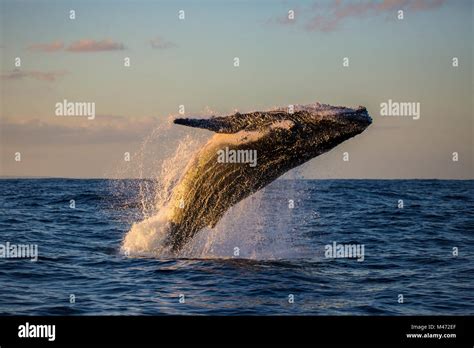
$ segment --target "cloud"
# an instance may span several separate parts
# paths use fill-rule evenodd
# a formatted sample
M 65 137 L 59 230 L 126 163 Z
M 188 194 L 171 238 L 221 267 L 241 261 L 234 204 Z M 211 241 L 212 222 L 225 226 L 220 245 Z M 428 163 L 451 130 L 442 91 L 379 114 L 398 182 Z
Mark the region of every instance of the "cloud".
M 55 52 L 63 50 L 64 46 L 64 43 L 60 41 L 53 41 L 55 42 L 47 43 L 43 43 L 33 44 L 27 47 L 28 50 L 36 52 Z
M 60 77 L 64 76 L 68 71 L 54 71 L 46 72 L 35 70 L 20 70 L 16 69 L 1 75 L 1 78 L 5 80 L 18 80 L 28 78 L 34 79 L 40 81 L 54 82 Z
M 67 47 L 66 51 L 73 52 L 90 52 L 109 51 L 122 50 L 126 48 L 122 43 L 111 41 L 113 40 L 107 39 L 99 41 L 86 39 L 83 39 L 78 41 L 74 42 Z
M 403 10 L 414 12 L 433 9 L 441 6 L 446 0 L 391 0 L 350 2 L 341 0 L 337 0 L 328 7 L 329 13 L 322 14 L 316 9 L 317 13 L 306 23 L 305 28 L 309 31 L 318 31 L 327 32 L 336 30 L 347 20 L 353 18 L 359 18 L 371 16 L 380 16 L 392 11 Z
M 176 47 L 178 46 L 174 43 L 170 41 L 168 41 L 163 38 L 159 36 L 151 40 L 150 41 L 151 47 L 154 49 L 167 49 Z
M 159 119 L 152 117 L 129 117 L 105 115 L 97 115 L 94 120 L 88 120 L 87 117 L 63 117 L 53 116 L 48 119 L 37 119 L 20 120 L 12 118 L 0 119 L 0 123 L 5 144 L 22 144 L 37 145 L 58 144 L 56 145 L 74 144 L 81 145 L 87 143 L 92 144 L 119 143 L 141 141 L 148 134 L 159 124 Z
M 395 11 L 400 10 L 415 12 L 420 12 L 438 8 L 444 4 L 447 0 L 385 0 L 373 1 L 365 0 L 361 1 L 343 0 L 335 0 L 324 4 L 314 4 L 299 12 L 307 16 L 304 22 L 304 28 L 308 31 L 330 32 L 338 29 L 344 25 L 344 23 L 351 19 L 373 17 L 385 16 L 393 11 L 393 17 L 396 15 Z M 270 22 L 282 25 L 287 25 L 291 22 L 283 17 L 270 19 Z

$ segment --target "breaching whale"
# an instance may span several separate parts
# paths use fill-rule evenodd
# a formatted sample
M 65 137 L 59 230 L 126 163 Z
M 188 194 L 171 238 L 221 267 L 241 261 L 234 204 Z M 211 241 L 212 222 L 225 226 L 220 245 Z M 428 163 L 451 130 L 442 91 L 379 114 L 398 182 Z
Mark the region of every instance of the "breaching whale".
M 172 192 L 168 208 L 167 219 L 169 224 L 165 244 L 174 252 L 179 251 L 194 235 L 207 226 L 213 228 L 229 208 L 267 185 L 288 171 L 333 148 L 344 141 L 361 133 L 371 124 L 372 120 L 365 107 L 351 108 L 316 103 L 308 105 L 295 105 L 292 109 L 280 108 L 271 111 L 253 112 L 243 114 L 237 113 L 230 116 L 201 119 L 179 118 L 174 120 L 175 124 L 206 129 L 216 133 L 194 156 L 188 164 L 180 180 Z M 219 154 L 224 150 L 228 152 L 232 150 L 239 151 L 256 151 L 256 165 L 219 160 Z

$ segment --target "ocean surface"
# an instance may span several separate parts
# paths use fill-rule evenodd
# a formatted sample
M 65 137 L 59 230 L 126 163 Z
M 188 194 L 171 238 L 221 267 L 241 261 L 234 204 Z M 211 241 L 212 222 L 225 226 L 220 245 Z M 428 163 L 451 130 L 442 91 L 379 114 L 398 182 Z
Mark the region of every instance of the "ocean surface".
M 278 180 L 232 209 L 216 227 L 200 233 L 187 249 L 175 257 L 124 252 L 121 247 L 123 239 L 134 223 L 143 220 L 143 184 L 153 184 L 137 180 L 0 179 L 0 244 L 37 244 L 39 257 L 36 263 L 27 258 L 0 258 L 0 315 L 163 315 L 167 314 L 204 315 L 474 315 L 474 181 L 402 180 Z M 327 245 L 364 245 L 364 258 L 327 258 Z

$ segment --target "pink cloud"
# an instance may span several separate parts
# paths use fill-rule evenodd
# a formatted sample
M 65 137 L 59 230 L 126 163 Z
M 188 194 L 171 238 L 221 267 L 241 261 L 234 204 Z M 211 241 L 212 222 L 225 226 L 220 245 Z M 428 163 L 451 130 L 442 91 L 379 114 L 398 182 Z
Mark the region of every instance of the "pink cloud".
M 177 47 L 178 46 L 174 43 L 170 41 L 168 41 L 163 38 L 159 36 L 151 40 L 150 41 L 151 47 L 155 49 L 167 49 L 175 47 Z
M 86 39 L 81 40 L 77 41 L 68 46 L 66 50 L 72 52 L 92 52 L 107 51 L 122 50 L 126 47 L 121 43 L 113 41 L 109 39 L 98 41 Z
M 324 5 L 314 4 L 300 13 L 309 13 L 310 17 L 306 22 L 304 26 L 306 30 L 313 31 L 330 32 L 338 29 L 348 20 L 355 18 L 362 18 L 372 16 L 380 16 L 389 14 L 390 11 L 405 10 L 415 12 L 425 11 L 435 9 L 443 5 L 447 0 L 389 0 L 371 1 L 367 0 L 359 1 L 335 0 Z M 291 21 L 286 20 L 282 17 L 270 20 L 273 22 L 283 25 L 290 24 Z
M 36 70 L 19 70 L 17 69 L 10 72 L 1 75 L 1 78 L 7 80 L 18 80 L 28 78 L 34 79 L 39 81 L 54 82 L 60 77 L 64 76 L 68 72 L 64 71 L 56 71 L 44 72 Z
M 33 44 L 29 46 L 28 45 L 28 50 L 38 52 L 56 52 L 62 50 L 64 47 L 64 43 L 60 41 L 55 41 L 51 43 L 45 43 Z

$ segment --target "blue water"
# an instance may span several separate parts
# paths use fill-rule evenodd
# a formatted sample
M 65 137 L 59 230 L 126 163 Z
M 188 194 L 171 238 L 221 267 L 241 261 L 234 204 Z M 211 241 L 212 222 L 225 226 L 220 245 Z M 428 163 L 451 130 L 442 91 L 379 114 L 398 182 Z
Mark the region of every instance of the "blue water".
M 267 241 L 256 242 L 253 260 L 231 257 L 211 258 L 207 255 L 190 258 L 129 257 L 120 252 L 121 242 L 133 222 L 141 220 L 141 210 L 137 195 L 139 181 L 32 179 L 32 180 L 0 180 L 0 243 L 37 244 L 39 253 L 37 263 L 26 259 L 0 259 L 0 315 L 131 315 L 192 314 L 251 315 L 418 315 L 434 314 L 459 315 L 474 314 L 474 181 L 401 180 L 280 180 L 267 187 L 262 194 L 264 204 L 257 214 L 268 215 Z M 364 262 L 346 258 L 333 259 L 324 257 L 325 244 L 338 243 L 364 244 Z M 275 218 L 290 214 L 292 218 L 278 222 L 288 237 L 286 253 L 266 259 L 265 249 L 273 231 Z M 297 197 L 294 210 L 288 208 L 288 197 Z M 246 227 L 246 249 L 254 231 Z M 70 209 L 70 199 L 75 199 L 76 209 Z M 397 208 L 399 198 L 405 203 L 403 209 Z M 185 294 L 185 303 L 179 303 L 179 294 Z M 453 247 L 458 247 L 459 255 L 453 257 Z M 70 303 L 70 294 L 75 294 L 75 303 Z M 294 295 L 294 304 L 288 301 L 290 293 Z M 403 294 L 403 303 L 398 302 L 399 294 Z

